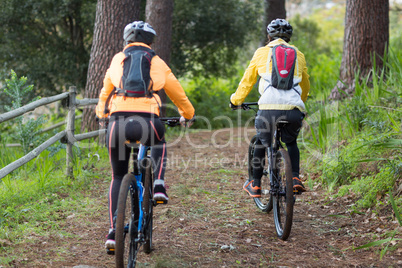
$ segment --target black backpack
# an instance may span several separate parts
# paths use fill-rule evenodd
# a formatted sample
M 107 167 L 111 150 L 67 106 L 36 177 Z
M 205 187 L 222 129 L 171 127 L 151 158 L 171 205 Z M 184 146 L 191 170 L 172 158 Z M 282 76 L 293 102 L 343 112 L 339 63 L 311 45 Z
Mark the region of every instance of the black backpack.
M 111 97 L 115 94 L 119 95 L 123 95 L 127 97 L 152 97 L 152 92 L 149 88 L 149 86 L 152 81 L 150 75 L 151 60 L 156 54 L 153 50 L 146 47 L 140 46 L 132 46 L 123 51 L 126 57 L 123 62 L 123 75 L 121 81 L 121 88 L 114 88 L 108 97 L 105 104 L 104 113 L 107 114 L 109 113 L 109 104 Z
M 149 86 L 152 81 L 150 75 L 151 62 L 152 58 L 156 55 L 154 51 L 146 47 L 140 46 L 132 46 L 123 51 L 126 57 L 124 60 L 122 82 L 122 88 L 117 90 L 117 95 L 122 93 L 126 96 L 131 97 L 152 97 L 152 93 L 149 89 Z

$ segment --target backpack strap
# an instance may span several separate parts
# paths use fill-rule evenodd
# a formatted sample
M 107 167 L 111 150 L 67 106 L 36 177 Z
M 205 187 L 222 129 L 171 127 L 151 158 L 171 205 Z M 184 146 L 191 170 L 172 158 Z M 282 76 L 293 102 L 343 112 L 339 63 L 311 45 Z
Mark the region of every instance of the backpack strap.
M 300 94 L 296 89 L 295 86 L 299 85 L 297 84 L 295 85 L 294 85 L 292 89 L 300 96 L 301 96 L 301 92 Z
M 151 59 L 157 54 L 152 49 L 142 46 L 131 46 L 127 48 L 126 48 L 123 52 L 127 58 L 132 52 L 137 51 L 143 51 L 148 53 L 149 55 L 150 53 Z
M 104 114 L 108 114 L 110 113 L 109 106 L 110 101 L 113 95 L 115 95 L 116 91 L 116 90 L 115 86 L 107 98 L 105 102 L 104 113 Z

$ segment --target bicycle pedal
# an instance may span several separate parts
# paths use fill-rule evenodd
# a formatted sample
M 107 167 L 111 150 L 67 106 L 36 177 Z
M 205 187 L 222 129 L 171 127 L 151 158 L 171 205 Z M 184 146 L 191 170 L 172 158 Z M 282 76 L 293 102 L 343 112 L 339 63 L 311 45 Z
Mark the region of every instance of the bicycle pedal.
M 296 195 L 300 195 L 303 193 L 297 190 L 293 190 L 293 193 Z
M 115 249 L 106 249 L 107 254 L 110 255 L 115 255 Z
M 166 200 L 154 200 L 154 206 L 157 206 L 159 204 L 166 204 L 169 202 Z

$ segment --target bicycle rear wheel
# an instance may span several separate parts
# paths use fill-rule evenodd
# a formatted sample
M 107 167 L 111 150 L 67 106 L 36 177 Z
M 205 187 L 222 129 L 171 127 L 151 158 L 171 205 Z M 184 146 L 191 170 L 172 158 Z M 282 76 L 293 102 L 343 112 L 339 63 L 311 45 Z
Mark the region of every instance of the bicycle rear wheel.
M 274 184 L 279 186 L 272 193 L 274 213 L 274 218 L 276 230 L 277 234 L 280 239 L 285 240 L 289 237 L 291 231 L 293 216 L 293 208 L 294 204 L 293 189 L 292 172 L 290 158 L 288 153 L 285 149 L 280 149 L 276 154 L 274 158 L 275 162 L 275 169 L 273 174 L 274 178 Z
M 144 230 L 145 241 L 144 246 L 144 252 L 148 254 L 152 251 L 152 242 L 153 220 L 153 198 L 152 191 L 153 183 L 152 168 L 152 164 L 151 160 L 147 157 L 144 162 L 144 167 L 143 178 L 144 190 L 143 207 L 145 223 Z
M 120 188 L 117 211 L 116 224 L 116 233 L 115 237 L 116 241 L 115 259 L 117 268 L 135 267 L 138 250 L 138 241 L 136 241 L 138 234 L 139 203 L 139 192 L 137 188 L 135 175 L 131 174 L 125 174 Z
M 261 211 L 265 212 L 269 212 L 272 210 L 273 204 L 272 206 L 272 201 L 270 193 L 270 184 L 269 177 L 267 177 L 267 173 L 265 170 L 264 173 L 261 179 L 261 197 L 259 198 L 254 198 L 254 201 L 256 205 Z M 253 174 L 254 170 L 253 163 L 254 151 L 258 141 L 257 135 L 255 135 L 250 142 L 249 146 L 248 155 L 248 172 L 249 178 L 253 178 Z

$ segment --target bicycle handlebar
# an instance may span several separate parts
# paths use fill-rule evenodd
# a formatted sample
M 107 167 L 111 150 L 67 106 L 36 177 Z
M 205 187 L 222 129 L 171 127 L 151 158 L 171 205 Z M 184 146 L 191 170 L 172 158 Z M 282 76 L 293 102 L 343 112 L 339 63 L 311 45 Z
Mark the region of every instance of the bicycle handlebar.
M 234 110 L 238 109 L 249 110 L 253 108 L 250 106 L 258 106 L 258 102 L 248 102 L 246 103 L 242 103 L 241 105 L 237 106 L 232 106 L 233 111 Z
M 159 119 L 165 124 L 171 127 L 177 126 L 180 125 L 180 117 L 163 117 Z
M 163 123 L 171 127 L 173 127 L 177 126 L 181 124 L 180 121 L 180 117 L 162 117 L 160 118 L 159 118 Z M 101 118 L 103 119 L 96 118 L 97 123 L 98 122 L 103 121 L 107 124 L 109 123 L 109 118 Z M 195 119 L 192 119 L 192 121 L 195 121 Z
M 244 110 L 248 110 L 252 108 L 249 106 L 258 106 L 258 102 L 250 102 L 248 103 L 243 103 L 241 106 L 241 108 Z

